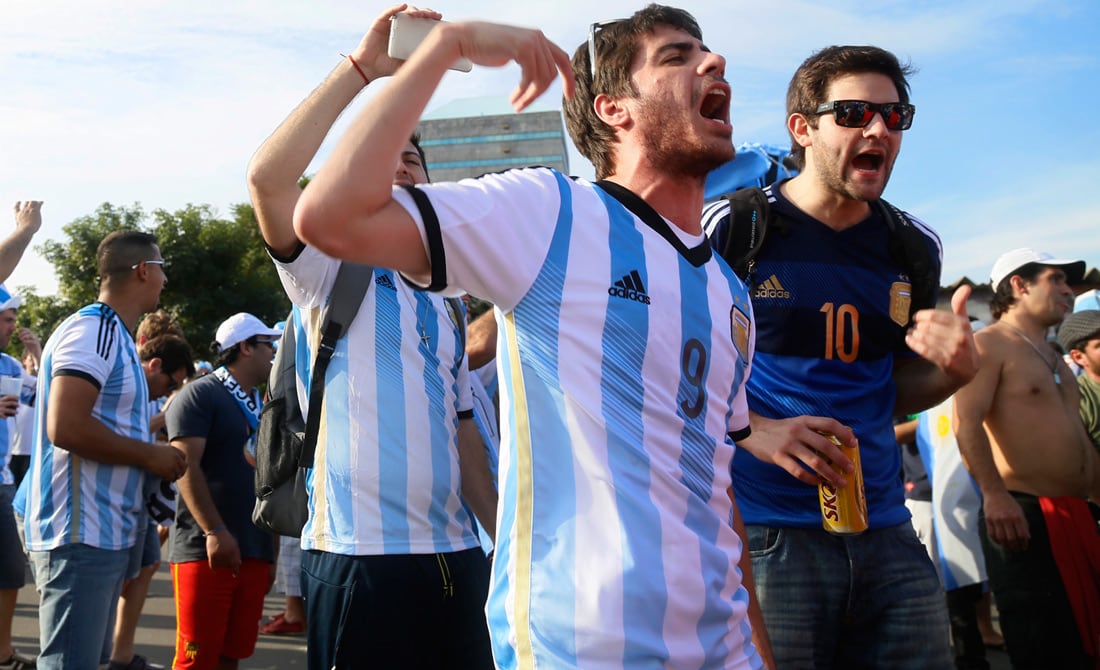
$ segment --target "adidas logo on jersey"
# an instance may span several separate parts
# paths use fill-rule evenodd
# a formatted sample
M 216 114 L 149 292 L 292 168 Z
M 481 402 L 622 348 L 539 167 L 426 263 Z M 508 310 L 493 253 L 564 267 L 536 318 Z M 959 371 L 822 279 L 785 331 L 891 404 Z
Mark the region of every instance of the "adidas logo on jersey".
M 392 290 L 396 290 L 396 287 L 388 274 L 382 274 L 376 276 L 376 283 L 380 286 Z
M 610 296 L 628 299 L 647 305 L 650 305 L 650 297 L 646 294 L 646 290 L 641 278 L 637 270 L 632 270 L 629 274 L 625 275 L 619 280 L 615 281 L 613 286 L 609 287 L 608 292 Z
M 785 289 L 779 281 L 776 275 L 773 274 L 770 278 L 758 285 L 753 294 L 753 298 L 765 298 L 788 299 L 791 297 L 790 292 Z

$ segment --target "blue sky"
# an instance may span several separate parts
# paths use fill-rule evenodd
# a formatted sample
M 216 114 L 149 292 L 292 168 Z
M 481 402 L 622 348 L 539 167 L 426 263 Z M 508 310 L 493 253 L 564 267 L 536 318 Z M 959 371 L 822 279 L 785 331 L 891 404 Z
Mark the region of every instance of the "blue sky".
M 783 98 L 791 73 L 810 52 L 830 44 L 874 44 L 891 50 L 920 69 L 911 80 L 917 119 L 905 139 L 886 197 L 937 228 L 945 244 L 944 284 L 965 275 L 984 282 L 995 256 L 1013 247 L 1028 246 L 1085 259 L 1090 267 L 1100 266 L 1100 122 L 1100 2 L 1093 0 L 1002 0 L 841 2 L 696 0 L 677 4 L 697 16 L 709 47 L 727 57 L 736 141 L 786 144 Z M 62 226 L 107 202 L 173 210 L 190 203 L 208 203 L 228 217 L 231 204 L 246 201 L 245 166 L 256 147 L 357 41 L 386 3 L 225 0 L 215 3 L 113 0 L 15 3 L 0 3 L 0 208 L 5 214 L 16 199 L 43 199 L 45 224 L 35 243 L 62 238 Z M 435 6 L 450 20 L 476 18 L 539 27 L 569 52 L 584 40 L 591 21 L 628 15 L 643 4 L 618 0 L 533 3 L 464 0 Z M 448 74 L 427 111 L 466 96 L 507 96 L 518 79 L 517 67 Z M 31 251 L 8 286 L 34 285 L 43 294 L 57 290 L 51 267 Z M 561 89 L 552 90 L 537 103 L 539 109 L 558 108 Z M 590 178 L 593 169 L 573 152 L 572 172 Z M 347 122 L 348 114 L 322 149 L 321 160 Z M 352 110 L 385 84 L 380 81 L 369 88 Z

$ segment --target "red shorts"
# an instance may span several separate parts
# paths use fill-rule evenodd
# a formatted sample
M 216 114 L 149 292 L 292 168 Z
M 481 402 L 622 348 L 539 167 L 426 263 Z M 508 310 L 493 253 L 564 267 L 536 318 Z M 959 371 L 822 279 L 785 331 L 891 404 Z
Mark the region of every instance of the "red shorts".
M 236 576 L 228 569 L 211 570 L 207 561 L 196 561 L 170 564 L 175 597 L 177 625 L 176 646 L 173 667 L 178 670 L 215 668 L 220 657 L 239 660 L 250 657 L 254 651 L 265 598 L 270 582 L 270 562 L 256 559 L 244 559 Z

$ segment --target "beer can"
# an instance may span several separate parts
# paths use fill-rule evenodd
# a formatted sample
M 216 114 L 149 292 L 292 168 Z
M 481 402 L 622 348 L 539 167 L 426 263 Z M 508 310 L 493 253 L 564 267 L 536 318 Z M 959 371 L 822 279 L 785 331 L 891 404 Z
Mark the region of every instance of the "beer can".
M 843 487 L 838 488 L 826 482 L 819 485 L 819 498 L 823 528 L 830 533 L 838 535 L 854 535 L 859 534 L 868 529 L 868 518 L 861 463 L 858 445 L 853 447 L 845 445 L 834 435 L 821 433 L 842 450 L 847 457 L 853 462 L 854 468 L 853 472 L 847 475 L 848 483 Z

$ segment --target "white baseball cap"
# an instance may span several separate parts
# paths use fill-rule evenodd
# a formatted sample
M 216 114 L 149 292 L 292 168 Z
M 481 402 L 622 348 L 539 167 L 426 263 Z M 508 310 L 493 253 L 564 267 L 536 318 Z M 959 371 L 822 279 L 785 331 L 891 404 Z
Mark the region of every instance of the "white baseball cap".
M 991 274 L 991 286 L 995 292 L 1001 282 L 1022 267 L 1031 263 L 1037 263 L 1044 266 L 1052 266 L 1061 267 L 1065 270 L 1069 284 L 1078 283 L 1083 278 L 1085 271 L 1085 264 L 1084 260 L 1060 259 L 1046 252 L 1039 252 L 1030 248 L 1018 248 L 1003 254 L 994 262 Z
M 279 329 L 267 327 L 260 319 L 251 314 L 242 312 L 234 315 L 225 320 L 217 329 L 215 337 L 219 352 L 223 352 L 243 341 L 255 336 L 279 337 L 283 332 Z
M 21 296 L 11 294 L 3 283 L 0 283 L 0 311 L 5 311 L 9 309 L 18 309 L 22 304 Z

